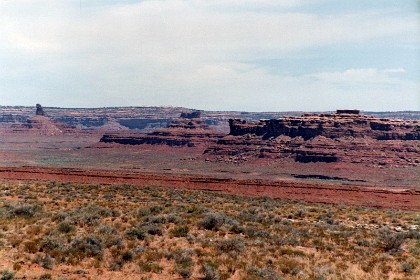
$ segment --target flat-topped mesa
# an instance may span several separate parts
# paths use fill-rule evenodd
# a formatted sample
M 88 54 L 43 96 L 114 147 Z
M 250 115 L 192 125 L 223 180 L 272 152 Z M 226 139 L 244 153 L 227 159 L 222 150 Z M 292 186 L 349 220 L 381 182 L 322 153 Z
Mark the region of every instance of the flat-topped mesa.
M 201 112 L 193 112 L 191 113 L 182 113 L 180 117 L 172 122 L 165 128 L 147 134 L 137 133 L 116 133 L 106 134 L 101 138 L 100 142 L 107 143 L 113 143 L 135 145 L 139 145 L 148 144 L 152 145 L 183 146 L 195 147 L 196 146 L 201 146 L 214 143 L 225 135 L 211 130 L 207 124 L 201 118 Z
M 403 166 L 416 165 L 420 163 L 420 121 L 395 120 L 373 117 L 346 110 L 335 113 L 313 114 L 305 114 L 300 117 L 293 117 L 287 116 L 276 119 L 262 119 L 257 122 L 247 122 L 241 119 L 229 119 L 230 134 L 217 141 L 216 145 L 208 148 L 205 152 L 211 155 L 215 155 L 220 159 L 232 157 L 240 161 L 258 157 L 263 158 L 292 158 L 298 162 L 324 162 L 328 163 L 339 162 L 345 162 L 364 163 L 378 165 L 388 165 Z
M 335 111 L 337 112 L 335 113 L 340 114 L 354 114 L 358 115 L 360 114 L 360 110 L 354 109 L 339 109 Z
M 207 130 L 210 128 L 209 127 L 201 117 L 201 112 L 197 111 L 189 113 L 181 113 L 180 117 L 177 119 L 171 122 L 167 127 L 167 128 L 178 129 L 192 129 L 197 130 L 195 129 Z
M 305 140 L 313 138 L 317 136 L 322 136 L 333 139 L 343 137 L 355 137 L 362 138 L 367 137 L 379 140 L 420 140 L 419 128 L 420 124 L 415 121 L 407 121 L 383 119 L 374 118 L 366 115 L 356 114 L 356 110 L 336 110 L 342 113 L 328 114 L 305 114 L 300 117 L 283 117 L 278 119 L 262 120 L 255 122 L 248 123 L 240 119 L 229 119 L 230 135 L 239 136 L 249 134 L 263 137 L 263 139 L 273 138 L 283 135 L 294 138 L 301 137 Z
M 192 119 L 197 118 L 201 118 L 201 112 L 199 111 L 194 111 L 189 113 L 187 112 L 182 112 L 180 116 L 180 118 Z

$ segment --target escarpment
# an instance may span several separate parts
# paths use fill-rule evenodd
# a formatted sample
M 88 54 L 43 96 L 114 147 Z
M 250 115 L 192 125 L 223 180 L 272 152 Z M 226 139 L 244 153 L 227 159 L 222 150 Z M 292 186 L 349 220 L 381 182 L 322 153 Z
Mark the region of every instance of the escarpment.
M 359 110 L 338 110 L 333 114 L 305 114 L 300 117 L 284 117 L 276 119 L 263 119 L 258 122 L 249 122 L 239 119 L 229 119 L 230 134 L 217 141 L 216 145 L 208 148 L 205 153 L 212 155 L 216 155 L 220 158 L 234 156 L 236 161 L 247 160 L 258 157 L 263 158 L 292 158 L 298 162 L 324 162 L 331 163 L 341 161 L 358 163 L 362 162 L 381 165 L 391 164 L 404 166 L 420 164 L 420 121 L 407 121 L 378 118 L 360 114 Z
M 213 131 L 209 127 L 201 117 L 200 112 L 193 112 L 191 113 L 182 113 L 180 117 L 171 122 L 165 129 L 158 130 L 147 134 L 135 132 L 115 133 L 107 133 L 101 138 L 100 142 L 107 143 L 112 143 L 134 145 L 141 145 L 145 144 L 156 145 L 181 146 L 186 146 L 191 147 L 207 145 L 211 143 L 215 143 L 217 139 L 222 138 L 224 134 Z
M 106 133 L 99 142 L 135 145 L 158 145 L 196 147 L 201 147 L 207 159 L 213 161 L 241 162 L 259 158 L 276 159 L 289 159 L 301 163 L 320 162 L 329 163 L 342 162 L 363 163 L 372 165 L 413 166 L 420 164 L 420 121 L 383 119 L 361 114 L 358 110 L 337 110 L 337 113 L 319 114 L 305 114 L 300 117 L 288 116 L 275 119 L 262 119 L 257 122 L 249 122 L 237 118 L 229 120 L 230 133 L 226 135 L 215 131 L 201 119 L 200 112 L 182 113 L 180 117 L 171 122 L 167 127 L 147 134 L 130 131 Z

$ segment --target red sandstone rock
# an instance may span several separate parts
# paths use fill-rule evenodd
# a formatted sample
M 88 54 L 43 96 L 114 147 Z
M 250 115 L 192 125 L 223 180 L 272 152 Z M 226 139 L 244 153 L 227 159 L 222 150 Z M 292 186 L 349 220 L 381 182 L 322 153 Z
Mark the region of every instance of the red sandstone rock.
M 60 122 L 51 119 L 51 118 L 47 117 L 41 105 L 36 103 L 36 109 L 35 116 L 27 119 L 26 123 L 22 124 L 18 124 L 12 125 L 12 130 L 15 132 L 26 132 L 39 135 L 49 135 L 47 136 L 57 135 L 70 132 L 74 129 Z
M 301 117 L 286 117 L 249 123 L 240 119 L 229 119 L 230 134 L 222 139 L 218 140 L 216 145 L 208 148 L 205 153 L 221 157 L 228 156 L 236 156 L 240 161 L 258 157 L 291 157 L 300 162 L 363 162 L 378 165 L 392 165 L 401 166 L 416 165 L 420 160 L 420 124 L 416 121 L 406 121 L 374 118 L 366 115 L 360 115 L 357 110 L 341 110 L 336 114 L 306 114 Z
M 214 131 L 208 128 L 210 127 L 200 118 L 200 113 L 195 112 L 191 113 L 182 113 L 180 118 L 177 119 L 170 123 L 167 128 L 146 134 L 133 132 L 123 133 L 110 133 L 104 134 L 100 141 L 104 143 L 113 143 L 135 145 L 149 144 L 156 145 L 154 144 L 173 146 L 187 146 L 192 147 L 213 144 L 220 138 L 221 138 L 225 135 Z

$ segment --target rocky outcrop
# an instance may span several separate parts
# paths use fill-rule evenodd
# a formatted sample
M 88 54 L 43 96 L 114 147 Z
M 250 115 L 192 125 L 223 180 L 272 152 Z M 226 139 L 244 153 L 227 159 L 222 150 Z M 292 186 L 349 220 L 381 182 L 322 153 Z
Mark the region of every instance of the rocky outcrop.
M 182 113 L 180 117 L 169 124 L 167 128 L 146 134 L 133 132 L 121 133 L 110 133 L 104 134 L 100 141 L 103 143 L 112 143 L 134 145 L 141 145 L 145 144 L 154 145 L 181 146 L 195 147 L 198 146 L 206 146 L 214 143 L 219 139 L 225 136 L 224 134 L 213 131 L 209 127 L 201 118 L 199 112 L 194 112 L 192 113 Z
M 44 135 L 51 136 L 66 133 L 74 132 L 74 128 L 70 127 L 63 123 L 54 120 L 46 116 L 43 108 L 40 104 L 36 104 L 35 116 L 28 118 L 24 124 L 15 124 L 11 127 L 13 132 L 28 133 L 38 135 Z
M 328 138 L 353 137 L 367 137 L 380 140 L 413 140 L 417 139 L 420 125 L 420 123 L 415 121 L 405 121 L 385 119 L 378 119 L 366 115 L 343 113 L 349 111 L 358 111 L 356 110 L 338 110 L 342 113 L 330 114 L 306 114 L 301 117 L 285 117 L 277 119 L 261 120 L 257 123 L 248 123 L 244 120 L 236 119 L 229 120 L 230 131 L 230 135 L 239 136 L 249 134 L 260 136 L 266 139 L 283 135 L 291 137 L 302 137 L 305 141 L 318 136 L 323 136 Z
M 36 115 L 39 116 L 45 116 L 45 113 L 42 106 L 40 104 L 36 104 Z
M 211 126 L 216 130 L 225 132 L 229 132 L 228 120 L 238 118 L 245 119 L 249 122 L 255 122 L 261 119 L 276 119 L 280 116 L 284 115 L 291 116 L 301 116 L 303 112 L 294 111 L 288 112 L 243 112 L 221 111 L 195 111 L 187 108 L 177 107 L 120 107 L 98 108 L 67 108 L 45 107 L 43 108 L 51 119 L 79 129 L 107 129 L 108 123 L 117 123 L 130 129 L 142 130 L 146 132 L 158 129 L 166 128 L 169 123 L 178 118 L 182 113 L 187 114 L 193 114 L 190 118 L 196 118 L 195 114 L 199 114 L 206 124 Z M 14 123 L 24 124 L 27 120 L 33 116 L 34 107 L 12 106 L 0 106 L 0 123 L 9 126 Z M 400 112 L 364 112 L 364 114 L 378 118 L 420 120 L 420 111 L 402 111 Z M 355 110 L 339 110 L 345 114 L 356 113 Z
M 312 162 L 325 162 L 329 163 L 338 161 L 338 157 L 335 153 L 331 153 L 314 151 L 310 151 L 298 150 L 295 158 L 297 162 L 301 162 L 305 163 Z
M 350 110 L 346 109 L 344 110 L 340 110 L 340 109 L 335 112 L 338 114 L 356 114 L 356 115 L 360 114 L 360 110 L 354 110 L 356 109 Z
M 190 119 L 194 119 L 201 118 L 201 112 L 199 111 L 194 111 L 189 113 L 187 112 L 183 112 L 181 113 L 180 118 Z
M 248 160 L 254 158 L 291 158 L 298 162 L 323 162 L 332 163 L 340 161 L 345 162 L 364 163 L 382 165 L 396 165 L 401 166 L 416 165 L 420 163 L 420 121 L 407 121 L 378 118 L 360 114 L 357 110 L 340 110 L 333 114 L 305 114 L 300 117 L 284 117 L 277 119 L 263 119 L 258 122 L 249 122 L 239 119 L 229 119 L 230 131 L 229 135 L 219 140 L 204 152 L 210 155 L 214 155 L 219 159 L 236 157 L 238 161 Z

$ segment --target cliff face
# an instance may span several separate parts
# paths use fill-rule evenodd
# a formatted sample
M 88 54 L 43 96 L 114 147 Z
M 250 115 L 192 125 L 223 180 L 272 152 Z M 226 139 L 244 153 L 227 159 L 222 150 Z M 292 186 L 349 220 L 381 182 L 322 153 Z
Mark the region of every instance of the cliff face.
M 318 136 L 322 136 L 333 139 L 344 137 L 367 137 L 379 140 L 420 140 L 420 122 L 383 119 L 374 118 L 366 115 L 342 113 L 326 114 L 315 115 L 307 114 L 300 117 L 285 117 L 277 119 L 261 120 L 257 123 L 248 123 L 239 119 L 229 119 L 230 135 L 237 136 L 249 134 L 253 134 L 257 136 L 261 136 L 265 139 L 282 135 L 293 137 L 302 137 L 305 141 Z
M 113 143 L 133 145 L 144 145 L 142 144 L 177 146 L 187 146 L 192 147 L 213 144 L 220 138 L 224 137 L 224 134 L 218 133 L 210 129 L 208 125 L 201 118 L 199 112 L 193 112 L 191 113 L 181 113 L 180 117 L 169 124 L 167 128 L 146 134 L 138 133 L 109 133 L 104 135 L 99 142 L 108 143 Z
M 362 162 L 380 165 L 397 165 L 401 166 L 416 165 L 420 163 L 420 121 L 409 121 L 382 119 L 360 114 L 357 110 L 340 110 L 333 114 L 306 114 L 300 117 L 285 117 L 277 119 L 264 119 L 257 122 L 249 122 L 239 119 L 229 119 L 230 134 L 219 141 L 215 145 L 207 149 L 205 153 L 218 156 L 219 158 L 234 157 L 240 161 L 257 157 L 268 158 L 291 158 L 299 162 L 335 162 L 340 161 L 357 163 Z
M 36 104 L 36 108 L 35 115 L 27 119 L 25 123 L 14 123 L 11 127 L 11 132 L 23 133 L 27 133 L 37 135 L 41 135 L 50 136 L 57 135 L 65 133 L 71 133 L 75 132 L 74 128 L 66 125 L 66 124 L 59 122 L 48 117 L 46 115 L 43 108 L 40 104 Z
M 275 119 L 282 115 L 299 116 L 304 112 L 238 112 L 216 111 L 205 111 L 195 112 L 190 109 L 178 107 L 123 107 L 101 108 L 67 108 L 45 107 L 43 109 L 51 120 L 60 122 L 72 127 L 76 127 L 80 129 L 107 129 L 109 123 L 117 123 L 130 129 L 134 129 L 145 130 L 147 133 L 153 129 L 159 129 L 166 128 L 168 124 L 179 117 L 181 113 L 190 114 L 189 118 L 198 118 L 193 114 L 198 114 L 208 125 L 217 126 L 216 129 L 220 131 L 228 131 L 228 119 L 240 118 L 255 122 L 261 119 Z M 0 125 L 9 126 L 13 124 L 25 124 L 27 120 L 33 116 L 34 107 L 10 106 L 0 106 Z M 394 118 L 403 119 L 420 120 L 420 112 L 416 111 L 407 111 L 403 112 L 364 112 L 370 116 L 374 116 L 378 118 Z M 354 113 L 354 110 L 349 111 Z

